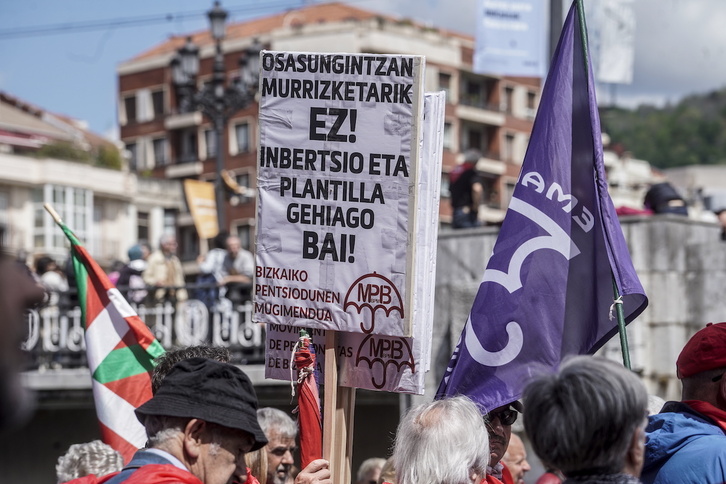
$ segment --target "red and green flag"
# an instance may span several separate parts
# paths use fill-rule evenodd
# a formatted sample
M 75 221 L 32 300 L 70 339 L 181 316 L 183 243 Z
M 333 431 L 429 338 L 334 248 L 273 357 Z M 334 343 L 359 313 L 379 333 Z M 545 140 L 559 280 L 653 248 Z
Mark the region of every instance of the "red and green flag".
M 120 452 L 127 463 L 135 451 L 145 445 L 146 437 L 144 429 L 135 416 L 134 409 L 151 398 L 151 374 L 154 359 L 164 353 L 164 349 L 100 267 L 81 244 L 73 232 L 58 218 L 53 217 L 71 242 L 71 254 L 77 282 L 79 298 L 85 330 L 85 339 L 88 363 L 92 378 L 92 386 L 96 410 L 104 442 Z

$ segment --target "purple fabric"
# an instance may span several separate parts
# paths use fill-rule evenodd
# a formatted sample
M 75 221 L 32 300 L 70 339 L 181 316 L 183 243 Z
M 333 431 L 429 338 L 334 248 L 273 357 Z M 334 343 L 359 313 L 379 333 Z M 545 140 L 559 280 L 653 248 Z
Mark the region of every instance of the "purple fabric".
M 438 391 L 438 396 L 464 394 L 474 399 L 487 411 L 518 399 L 530 376 L 557 367 L 566 355 L 593 353 L 617 332 L 617 320 L 610 318 L 610 308 L 613 303 L 613 279 L 622 297 L 626 322 L 630 322 L 647 307 L 647 298 L 636 274 L 609 194 L 604 170 L 600 128 L 592 71 L 586 67 L 577 11 L 574 2 L 565 23 L 543 92 L 529 145 L 512 199 L 469 317 Z

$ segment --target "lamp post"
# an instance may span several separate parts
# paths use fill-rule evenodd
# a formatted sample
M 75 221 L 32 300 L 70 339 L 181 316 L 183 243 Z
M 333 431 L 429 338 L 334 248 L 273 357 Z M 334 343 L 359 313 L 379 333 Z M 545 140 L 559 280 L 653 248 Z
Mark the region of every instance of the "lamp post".
M 254 39 L 251 46 L 246 49 L 240 59 L 240 80 L 232 85 L 226 86 L 226 76 L 222 43 L 225 36 L 225 24 L 228 13 L 221 6 L 219 1 L 215 1 L 213 8 L 207 12 L 210 23 L 210 32 L 215 42 L 216 51 L 214 59 L 212 81 L 199 90 L 196 86 L 196 78 L 199 72 L 199 48 L 188 38 L 186 44 L 178 50 L 171 62 L 172 81 L 177 90 L 179 111 L 183 113 L 198 110 L 213 122 L 216 146 L 216 173 L 215 188 L 218 226 L 220 231 L 227 229 L 225 186 L 222 175 L 224 168 L 224 153 L 222 143 L 222 134 L 230 116 L 249 105 L 253 101 L 257 91 L 259 76 L 259 54 L 262 48 L 258 40 Z

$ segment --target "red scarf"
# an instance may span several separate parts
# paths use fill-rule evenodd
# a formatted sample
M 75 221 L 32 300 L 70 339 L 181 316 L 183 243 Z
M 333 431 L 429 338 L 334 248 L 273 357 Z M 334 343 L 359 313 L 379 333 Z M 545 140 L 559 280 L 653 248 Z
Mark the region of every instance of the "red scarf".
M 707 402 L 696 400 L 686 400 L 682 402 L 690 407 L 694 410 L 714 420 L 719 427 L 726 433 L 726 411 L 720 409 Z

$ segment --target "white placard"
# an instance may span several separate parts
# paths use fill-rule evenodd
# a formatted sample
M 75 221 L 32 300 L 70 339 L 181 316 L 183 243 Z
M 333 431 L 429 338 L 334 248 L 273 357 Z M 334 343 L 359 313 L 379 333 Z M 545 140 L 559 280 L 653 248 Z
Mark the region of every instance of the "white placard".
M 414 215 L 421 132 L 424 57 L 418 56 L 364 54 L 333 54 L 262 51 L 261 56 L 257 232 L 256 249 L 257 264 L 254 287 L 254 319 L 260 322 L 355 332 L 410 336 L 413 274 Z
M 417 277 L 414 284 L 413 337 L 403 337 L 341 332 L 338 336 L 337 356 L 340 362 L 339 384 L 343 386 L 403 393 L 423 394 L 425 387 L 424 377 L 430 366 L 433 316 L 433 294 L 435 285 L 436 251 L 445 105 L 445 96 L 443 92 L 425 94 L 424 133 L 421 149 L 421 164 L 416 223 L 417 240 L 415 260 Z M 291 375 L 290 363 L 294 346 L 298 338 L 298 328 L 273 324 L 267 326 L 266 339 L 265 378 L 288 380 L 292 377 L 297 378 L 296 372 Z M 325 332 L 321 330 L 312 330 L 313 345 L 317 356 L 317 368 L 320 383 L 324 382 L 323 370 L 324 366 Z

